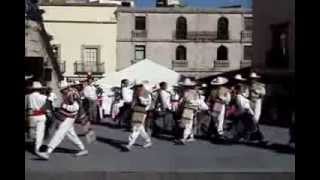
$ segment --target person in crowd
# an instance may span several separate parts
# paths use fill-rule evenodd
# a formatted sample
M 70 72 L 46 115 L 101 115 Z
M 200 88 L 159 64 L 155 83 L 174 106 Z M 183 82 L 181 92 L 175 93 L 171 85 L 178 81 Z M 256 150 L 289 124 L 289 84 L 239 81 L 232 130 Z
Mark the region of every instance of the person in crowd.
M 182 116 L 179 123 L 180 123 L 180 127 L 184 129 L 183 132 L 182 138 L 180 140 L 181 143 L 184 144 L 187 142 L 191 142 L 195 140 L 194 138 L 193 127 L 194 119 L 196 111 L 199 109 L 200 103 L 200 97 L 198 93 L 195 89 L 196 83 L 191 80 L 192 79 L 186 78 L 182 84 L 181 85 L 183 86 L 184 90 L 182 98 L 180 99 L 183 109 Z
M 40 93 L 41 89 L 43 89 L 43 87 L 39 81 L 34 81 L 32 86 L 31 89 L 31 93 L 25 96 L 25 106 L 27 113 L 30 125 L 30 130 L 35 131 L 35 132 L 30 132 L 30 134 L 34 134 L 35 133 L 35 146 L 34 150 L 36 154 L 40 154 L 40 148 L 43 143 L 43 141 L 45 133 L 45 127 L 47 118 L 46 115 L 46 111 L 45 106 L 47 102 L 47 96 L 44 95 Z
M 256 131 L 256 127 L 254 123 L 254 111 L 251 106 L 251 103 L 249 99 L 250 92 L 249 91 L 249 87 L 244 84 L 240 84 L 236 86 L 236 91 L 237 93 L 236 98 L 237 114 L 238 112 L 236 130 L 234 136 L 234 140 L 238 141 L 242 139 L 243 138 L 247 141 L 250 137 L 252 133 Z
M 157 111 L 156 120 L 158 122 L 153 124 L 155 125 L 154 128 L 153 135 L 157 136 L 160 130 L 164 131 L 162 132 L 172 133 L 172 128 L 174 123 L 172 118 L 172 109 L 171 98 L 171 94 L 168 90 L 168 84 L 164 81 L 159 83 L 160 89 L 158 92 L 158 98 L 156 101 Z
M 53 128 L 54 120 L 54 115 L 53 117 L 55 110 L 56 106 L 58 97 L 57 96 L 54 92 L 53 92 L 51 87 L 48 87 L 46 92 L 47 100 L 46 106 L 47 114 L 46 112 L 47 118 L 45 132 L 45 139 L 47 139 L 49 137 L 52 126 Z
M 212 84 L 213 88 L 210 94 L 209 99 L 211 120 L 209 134 L 210 137 L 213 132 L 215 136 L 215 139 L 220 140 L 226 140 L 225 136 L 224 135 L 224 122 L 226 110 L 227 105 L 230 103 L 231 99 L 231 94 L 229 89 L 224 86 L 228 81 L 228 79 L 223 77 L 218 76 L 217 78 L 216 78 L 211 81 L 211 86 Z
M 151 138 L 150 137 L 147 133 L 145 129 L 145 121 L 147 116 L 147 112 L 150 107 L 152 99 L 150 86 L 148 84 L 141 82 L 137 82 L 135 90 L 132 104 L 132 108 L 133 112 L 131 116 L 132 132 L 129 137 L 129 142 L 126 148 L 130 151 L 135 143 L 140 134 L 141 136 L 145 141 L 146 142 L 143 146 L 144 148 L 148 148 L 152 146 Z
M 249 100 L 250 98 L 252 108 L 254 112 L 254 117 L 253 115 L 254 122 L 257 127 L 257 131 L 251 136 L 251 140 L 263 141 L 264 137 L 259 127 L 259 122 L 261 114 L 262 106 L 263 99 L 266 93 L 265 84 L 262 83 L 258 81 L 261 77 L 254 72 L 252 72 L 249 77 L 250 77 L 250 95 Z
M 119 116 L 119 125 L 120 127 L 124 127 L 128 129 L 130 129 L 130 123 L 131 105 L 133 97 L 133 91 L 130 86 L 130 82 L 128 79 L 124 79 L 122 80 L 121 81 L 121 100 L 123 101 L 123 105 L 120 109 Z
M 85 97 L 88 104 L 88 110 L 87 110 L 89 117 L 89 121 L 93 123 L 97 123 L 97 98 L 98 98 L 97 94 L 97 90 L 93 83 L 93 78 L 89 78 L 88 80 L 87 78 L 88 85 L 84 87 L 83 91 L 84 97 Z
M 66 81 L 62 81 L 60 84 L 61 91 L 63 95 L 63 101 L 59 110 L 57 113 L 57 119 L 61 121 L 58 128 L 54 134 L 48 145 L 47 151 L 42 153 L 39 153 L 39 155 L 42 159 L 47 160 L 49 159 L 50 155 L 59 144 L 61 143 L 65 136 L 66 136 L 80 149 L 78 153 L 75 154 L 75 156 L 83 156 L 88 154 L 88 150 L 86 150 L 83 144 L 76 133 L 74 127 L 74 123 L 78 113 L 79 109 L 79 104 L 75 99 L 76 95 L 73 90 Z

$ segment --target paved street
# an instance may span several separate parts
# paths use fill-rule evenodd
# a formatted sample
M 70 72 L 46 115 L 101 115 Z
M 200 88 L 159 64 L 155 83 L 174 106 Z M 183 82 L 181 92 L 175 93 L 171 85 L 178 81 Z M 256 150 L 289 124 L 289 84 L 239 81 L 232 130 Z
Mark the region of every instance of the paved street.
M 268 146 L 260 147 L 252 145 L 237 144 L 235 145 L 228 145 L 214 144 L 210 142 L 202 140 L 198 140 L 184 146 L 180 145 L 176 145 L 172 142 L 164 139 L 157 139 L 153 138 L 153 147 L 149 149 L 144 149 L 138 145 L 130 152 L 123 152 L 123 146 L 126 144 L 129 133 L 119 129 L 114 129 L 107 126 L 93 126 L 97 134 L 97 140 L 94 144 L 86 145 L 89 151 L 89 155 L 85 157 L 74 158 L 71 150 L 76 148 L 66 139 L 51 157 L 50 161 L 46 161 L 38 160 L 37 157 L 26 150 L 25 153 L 25 172 L 63 172 L 67 171 L 122 172 L 129 172 L 133 171 L 137 172 L 146 171 L 169 172 L 227 172 L 231 171 L 244 172 L 295 172 L 295 158 L 294 154 L 285 151 L 284 146 L 288 141 L 288 129 L 285 129 L 276 127 L 262 126 L 262 130 L 267 138 L 270 142 Z M 138 141 L 139 145 L 144 142 Z M 82 137 L 83 143 L 86 140 Z

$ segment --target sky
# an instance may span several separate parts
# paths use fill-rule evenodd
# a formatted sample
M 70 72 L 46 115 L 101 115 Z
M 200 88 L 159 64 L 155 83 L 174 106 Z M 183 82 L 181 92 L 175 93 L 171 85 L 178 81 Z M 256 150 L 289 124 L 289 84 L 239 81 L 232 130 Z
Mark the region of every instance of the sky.
M 239 4 L 243 5 L 243 7 L 247 8 L 251 8 L 252 4 L 252 0 L 182 0 L 190 7 L 204 7 L 208 8 L 209 7 L 217 7 L 229 5 L 239 5 Z M 137 7 L 150 7 L 155 6 L 155 1 L 157 0 L 135 0 L 135 3 Z

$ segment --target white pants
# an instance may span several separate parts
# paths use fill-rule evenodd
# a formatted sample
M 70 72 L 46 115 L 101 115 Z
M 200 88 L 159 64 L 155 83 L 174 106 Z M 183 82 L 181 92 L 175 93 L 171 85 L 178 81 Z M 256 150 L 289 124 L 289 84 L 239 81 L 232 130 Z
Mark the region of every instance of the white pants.
M 59 126 L 57 131 L 55 132 L 53 137 L 48 145 L 49 148 L 48 151 L 50 153 L 61 143 L 65 136 L 67 136 L 80 150 L 84 150 L 85 148 L 83 144 L 76 133 L 74 129 L 74 123 L 75 119 L 73 118 L 66 118 Z
M 29 117 L 31 130 L 35 130 L 35 152 L 38 152 L 43 142 L 43 141 L 45 130 L 46 117 L 45 115 L 42 115 L 38 116 L 31 116 Z
M 132 146 L 135 142 L 137 138 L 138 138 L 140 134 L 141 136 L 146 142 L 147 143 L 151 143 L 151 139 L 150 137 L 145 130 L 145 128 L 143 124 L 134 124 L 132 130 L 132 132 L 129 137 L 129 146 Z
M 225 111 L 226 110 L 225 105 L 223 105 L 220 112 L 218 113 L 214 112 L 212 113 L 213 119 L 214 122 L 217 129 L 217 131 L 219 135 L 223 135 L 224 134 L 223 125 L 224 125 Z
M 262 106 L 262 99 L 258 99 L 253 103 L 254 119 L 256 123 L 258 123 L 260 118 Z
M 185 126 L 183 134 L 183 140 L 187 140 L 187 139 L 190 135 L 190 138 L 193 138 L 193 120 L 185 120 L 184 119 L 185 123 L 184 122 Z

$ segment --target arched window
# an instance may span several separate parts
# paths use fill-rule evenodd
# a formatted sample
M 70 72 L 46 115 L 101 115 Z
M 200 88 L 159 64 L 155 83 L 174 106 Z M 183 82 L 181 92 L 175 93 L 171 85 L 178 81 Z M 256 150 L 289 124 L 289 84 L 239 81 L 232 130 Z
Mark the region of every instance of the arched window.
M 220 46 L 217 51 L 217 60 L 228 60 L 228 49 L 224 46 Z
M 176 49 L 176 60 L 186 60 L 187 54 L 186 48 L 183 46 L 178 46 Z
M 218 23 L 218 27 L 217 38 L 220 40 L 228 40 L 229 38 L 229 27 L 228 29 L 229 24 L 228 19 L 225 17 L 221 17 L 220 19 L 219 17 Z
M 182 17 L 180 17 L 177 19 L 176 26 L 176 38 L 179 39 L 186 39 L 187 35 L 187 22 L 186 18 Z

